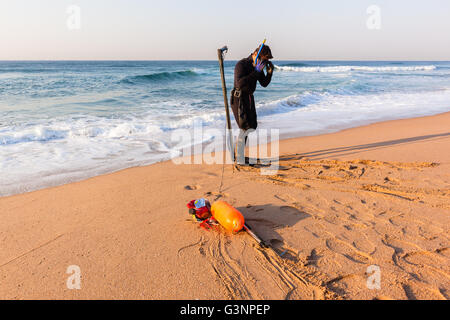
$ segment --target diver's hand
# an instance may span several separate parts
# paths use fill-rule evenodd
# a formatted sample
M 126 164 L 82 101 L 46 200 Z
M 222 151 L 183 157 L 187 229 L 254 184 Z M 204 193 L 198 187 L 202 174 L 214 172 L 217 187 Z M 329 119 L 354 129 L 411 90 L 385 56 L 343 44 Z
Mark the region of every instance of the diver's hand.
M 268 61 L 267 64 L 267 69 L 266 69 L 269 74 L 272 74 L 274 70 L 274 66 L 272 62 Z
M 262 61 L 261 61 L 257 63 L 255 67 L 255 70 L 258 72 L 262 72 L 266 65 L 266 62 Z

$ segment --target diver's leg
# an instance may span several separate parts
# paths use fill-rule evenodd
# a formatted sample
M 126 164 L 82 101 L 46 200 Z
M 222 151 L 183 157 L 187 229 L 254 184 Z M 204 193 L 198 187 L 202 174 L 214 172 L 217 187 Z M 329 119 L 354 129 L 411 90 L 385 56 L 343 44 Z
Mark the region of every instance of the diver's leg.
M 242 165 L 245 164 L 245 147 L 247 139 L 247 137 L 246 130 L 240 129 L 238 137 L 236 143 L 236 159 L 237 163 Z

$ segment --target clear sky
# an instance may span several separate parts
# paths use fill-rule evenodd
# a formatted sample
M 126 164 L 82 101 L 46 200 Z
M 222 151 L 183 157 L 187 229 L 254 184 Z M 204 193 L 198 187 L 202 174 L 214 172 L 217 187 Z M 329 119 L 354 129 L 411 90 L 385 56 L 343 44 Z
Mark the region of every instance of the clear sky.
M 290 59 L 295 60 L 450 60 L 450 0 L 444 0 L 260 0 L 229 0 L 223 1 L 207 0 L 0 0 L 0 60 L 57 60 L 100 59 L 161 60 L 216 59 L 216 49 L 226 44 L 230 49 L 227 59 L 239 59 L 248 54 L 266 37 L 276 60 Z M 367 14 L 367 8 L 375 4 L 380 10 L 379 18 L 375 17 L 380 29 L 368 29 L 367 22 L 374 14 Z M 77 16 L 73 11 L 66 12 L 70 4 L 80 7 L 80 28 L 72 30 L 67 25 L 76 26 Z

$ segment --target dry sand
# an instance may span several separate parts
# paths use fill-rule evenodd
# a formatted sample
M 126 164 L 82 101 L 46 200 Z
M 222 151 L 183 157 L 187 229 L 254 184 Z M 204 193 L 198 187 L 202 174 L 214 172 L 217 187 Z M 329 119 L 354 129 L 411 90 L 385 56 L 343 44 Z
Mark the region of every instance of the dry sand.
M 255 167 L 233 172 L 230 166 L 225 167 L 223 192 L 218 194 L 222 165 L 175 165 L 169 162 L 124 170 L 75 183 L 0 199 L 0 299 L 11 299 L 237 299 L 450 299 L 450 113 L 428 117 L 384 122 L 323 135 L 281 141 L 282 170 L 273 176 L 262 176 Z M 274 246 L 275 250 L 262 249 L 245 233 L 231 235 L 221 230 L 205 231 L 190 219 L 185 205 L 188 201 L 198 197 L 220 198 L 239 208 L 255 231 Z M 68 290 L 66 269 L 72 265 L 80 266 L 81 290 Z M 367 288 L 368 268 L 371 264 L 379 267 L 381 277 L 380 290 Z

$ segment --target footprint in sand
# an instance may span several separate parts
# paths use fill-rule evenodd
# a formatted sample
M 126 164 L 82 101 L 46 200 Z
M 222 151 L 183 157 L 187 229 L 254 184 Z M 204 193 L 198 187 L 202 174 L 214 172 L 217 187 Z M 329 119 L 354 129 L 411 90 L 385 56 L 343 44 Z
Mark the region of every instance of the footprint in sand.
M 274 197 L 278 199 L 283 201 L 284 202 L 293 202 L 297 201 L 296 198 L 288 194 L 285 194 L 281 195 L 274 195 Z
M 326 215 L 323 219 L 327 222 L 334 225 L 342 225 L 346 223 L 347 221 L 346 217 L 342 214 L 338 212 L 334 212 L 336 213 Z
M 202 174 L 208 175 L 210 177 L 215 178 L 213 177 L 218 177 L 218 175 L 214 173 L 210 172 L 205 172 Z
M 321 239 L 329 237 L 331 234 L 331 233 L 327 231 L 325 227 L 321 224 L 320 223 L 317 223 L 303 227 L 308 232 L 309 232 L 315 237 Z
M 330 238 L 326 240 L 326 245 L 330 250 L 334 252 L 342 255 L 348 259 L 357 263 L 366 264 L 373 260 L 370 255 L 355 249 L 349 244 L 343 241 L 334 238 Z
M 280 209 L 282 212 L 287 214 L 292 215 L 297 217 L 297 219 L 304 219 L 309 217 L 311 216 L 307 213 L 303 211 L 301 211 L 295 207 L 289 206 L 281 206 Z
M 352 288 L 357 289 L 363 285 L 361 284 L 365 284 L 365 278 L 363 275 L 355 274 L 346 274 L 348 275 L 339 276 L 331 280 L 326 283 L 327 288 L 335 292 L 344 297 L 345 297 L 351 287 Z
M 405 261 L 411 264 L 418 266 L 433 266 L 431 267 L 442 265 L 444 264 L 446 259 L 440 257 L 437 253 L 428 251 L 417 251 L 415 252 L 411 252 L 406 254 L 403 258 Z
M 333 201 L 337 206 L 342 208 L 336 208 L 336 206 L 331 206 L 330 209 L 336 212 L 342 212 L 346 214 L 348 218 L 354 221 L 363 222 L 372 222 L 375 216 L 367 210 L 366 201 L 362 200 L 350 203 L 342 203 L 335 199 Z M 361 204 L 364 204 L 360 210 Z
M 296 263 L 299 261 L 299 252 L 296 250 L 288 246 L 285 242 L 278 239 L 272 239 L 271 238 L 270 243 L 272 247 L 279 255 L 281 258 L 286 259 Z
M 317 265 L 319 261 L 322 256 L 318 253 L 317 249 L 312 249 L 310 254 L 306 259 L 306 264 L 304 265 L 310 265 L 317 266 Z
M 264 211 L 264 208 L 259 207 L 257 206 L 253 206 L 249 204 L 245 207 L 255 212 L 260 212 Z
M 222 192 L 221 193 L 217 192 L 207 192 L 206 191 L 205 196 L 210 197 L 215 196 L 216 198 L 216 199 L 229 197 L 229 194 Z
M 436 291 L 439 284 L 446 283 L 450 278 L 450 271 L 448 267 L 447 259 L 442 257 L 438 254 L 438 250 L 434 251 L 416 251 L 403 254 L 394 254 L 393 259 L 395 264 L 411 275 L 420 283 L 434 284 L 433 290 Z
M 429 224 L 425 224 L 418 227 L 418 231 L 420 236 L 426 239 L 429 239 L 437 236 L 443 232 L 444 230 L 441 228 L 432 224 L 433 223 L 427 223 Z
M 393 225 L 397 227 L 403 227 L 408 226 L 412 222 L 417 223 L 418 221 L 409 217 L 405 217 L 404 213 L 396 216 L 389 218 L 389 222 Z
M 351 242 L 354 248 L 355 248 L 361 252 L 371 256 L 375 253 L 376 249 L 376 247 L 368 238 L 365 233 L 361 232 L 357 230 L 351 230 L 347 229 L 347 231 L 345 231 L 336 236 L 337 239 L 346 242 L 347 240 L 349 245 Z
M 372 255 L 374 254 L 376 250 L 376 246 L 370 241 L 368 239 L 362 238 L 360 238 L 353 241 L 353 243 L 354 247 L 358 249 L 358 250 L 367 254 Z
M 403 235 L 400 229 L 393 226 L 391 223 L 378 219 L 374 225 L 373 223 L 373 229 L 380 237 L 384 237 L 389 234 L 392 237 L 402 237 Z
M 282 206 L 281 205 L 280 210 L 287 213 L 295 214 L 299 214 L 300 212 L 299 210 L 294 207 L 288 206 Z
M 437 253 L 442 256 L 445 257 L 450 258 L 450 248 L 446 247 L 444 248 L 443 248 L 436 250 L 436 254 Z
M 410 242 L 403 240 L 398 239 L 389 235 L 385 234 L 384 238 L 382 241 L 383 244 L 394 249 L 396 254 L 401 254 L 410 251 L 424 251 L 421 247 L 411 242 Z
M 197 190 L 202 186 L 198 185 L 187 185 L 183 188 L 186 190 L 193 191 L 193 190 Z
M 421 282 L 415 281 L 402 285 L 406 295 L 409 300 L 446 300 L 446 298 L 439 289 L 434 288 Z

